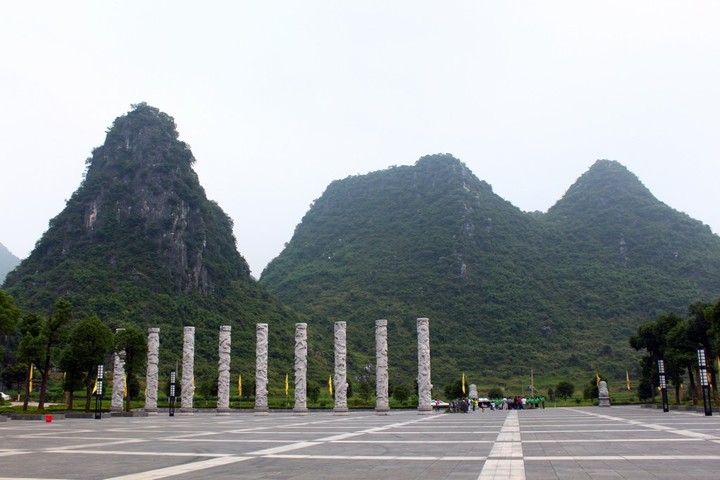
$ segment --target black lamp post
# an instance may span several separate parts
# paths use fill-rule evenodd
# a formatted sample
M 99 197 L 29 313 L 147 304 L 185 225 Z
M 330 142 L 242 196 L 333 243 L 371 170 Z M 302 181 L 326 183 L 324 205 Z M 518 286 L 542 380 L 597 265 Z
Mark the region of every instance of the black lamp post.
M 704 410 L 706 416 L 712 416 L 712 410 L 710 394 L 710 389 L 708 379 L 706 356 L 704 347 L 700 345 L 697 350 L 698 358 L 698 363 L 701 387 L 702 387 Z
M 96 398 L 95 406 L 95 410 L 94 419 L 101 419 L 101 415 L 102 395 L 103 383 L 104 367 L 101 363 L 98 367 L 96 382 L 96 392 L 95 400 Z
M 176 381 L 176 372 L 171 370 L 170 377 L 170 387 L 169 410 L 169 416 L 174 416 L 175 411 Z
M 659 378 L 661 390 L 661 396 L 662 402 L 663 412 L 669 412 L 669 406 L 668 401 L 667 390 L 664 360 L 659 358 L 658 363 L 658 368 Z

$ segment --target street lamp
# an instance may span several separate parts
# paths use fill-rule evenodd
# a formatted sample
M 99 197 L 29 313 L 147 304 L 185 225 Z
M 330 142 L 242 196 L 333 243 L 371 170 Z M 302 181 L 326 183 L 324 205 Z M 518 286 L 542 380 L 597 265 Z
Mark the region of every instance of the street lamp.
M 169 411 L 169 416 L 174 416 L 175 408 L 176 373 L 175 371 L 171 371 L 170 376 L 170 388 Z
M 667 390 L 664 360 L 659 358 L 658 363 L 658 369 L 660 385 L 661 389 L 661 393 L 663 412 L 669 412 L 669 406 L 668 401 Z
M 98 366 L 96 382 L 96 392 L 95 412 L 94 419 L 101 419 L 101 415 L 102 395 L 103 383 L 104 367 L 101 363 Z
M 710 394 L 710 389 L 708 380 L 706 356 L 704 347 L 700 344 L 697 351 L 700 381 L 703 394 L 704 411 L 706 416 L 712 416 L 712 410 Z

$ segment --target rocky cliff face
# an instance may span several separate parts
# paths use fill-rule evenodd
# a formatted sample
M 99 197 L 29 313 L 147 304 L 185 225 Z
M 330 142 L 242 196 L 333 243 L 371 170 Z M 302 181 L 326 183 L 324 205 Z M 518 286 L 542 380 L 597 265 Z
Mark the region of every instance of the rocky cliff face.
M 110 272 L 102 280 L 114 283 L 130 281 L 155 291 L 212 293 L 232 281 L 249 279 L 249 267 L 236 250 L 231 221 L 218 205 L 208 200 L 192 167 L 195 160 L 187 144 L 178 140 L 178 135 L 173 118 L 146 104 L 140 104 L 127 114 L 116 119 L 109 130 L 104 144 L 94 150 L 87 162 L 86 176 L 80 188 L 73 194 L 64 211 L 50 222 L 50 227 L 28 259 L 7 281 L 11 285 L 30 272 L 46 275 L 54 269 L 61 269 L 63 264 L 81 262 L 95 270 L 88 275 L 97 276 L 98 270 Z M 62 281 L 64 290 L 69 285 Z M 64 275 L 59 270 L 54 275 Z

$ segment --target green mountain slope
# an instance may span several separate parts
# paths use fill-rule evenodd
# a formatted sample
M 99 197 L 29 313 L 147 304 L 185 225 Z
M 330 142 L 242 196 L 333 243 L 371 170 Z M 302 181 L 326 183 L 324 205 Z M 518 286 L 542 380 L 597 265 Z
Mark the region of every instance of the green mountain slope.
M 292 365 L 293 325 L 300 317 L 285 307 L 250 278 L 248 265 L 237 251 L 231 220 L 216 203 L 208 200 L 192 168 L 194 158 L 188 146 L 180 141 L 173 118 L 146 104 L 140 104 L 127 114 L 116 119 L 108 131 L 105 143 L 93 151 L 83 183 L 71 197 L 63 211 L 50 221 L 50 226 L 28 258 L 7 277 L 4 287 L 23 311 L 46 312 L 59 296 L 71 301 L 77 316 L 96 314 L 113 328 L 130 321 L 143 327 L 160 327 L 163 367 L 166 371 L 174 367 L 182 352 L 182 326 L 195 325 L 199 376 L 211 381 L 216 378 L 218 326 L 233 325 L 233 345 L 242 345 L 235 354 L 234 367 L 249 375 L 254 371 L 255 322 L 271 323 L 271 353 L 275 360 L 271 365 L 278 377 Z
M 667 310 L 683 311 L 693 300 L 714 298 L 720 290 L 720 240 L 708 228 L 656 201 L 635 176 L 615 162 L 597 162 L 546 215 L 525 214 L 493 193 L 490 186 L 476 178 L 460 161 L 446 154 L 422 157 L 414 166 L 399 167 L 333 182 L 308 211 L 285 250 L 265 269 L 260 282 L 297 310 L 302 311 L 329 330 L 333 321 L 348 320 L 356 370 L 373 357 L 373 324 L 378 317 L 390 319 L 391 381 L 408 383 L 407 373 L 415 371 L 414 318 L 425 315 L 431 318 L 434 383 L 441 386 L 467 371 L 477 378 L 501 382 L 509 377 L 529 374 L 530 367 L 541 373 L 599 369 L 618 376 L 635 364 L 626 339 L 639 322 Z

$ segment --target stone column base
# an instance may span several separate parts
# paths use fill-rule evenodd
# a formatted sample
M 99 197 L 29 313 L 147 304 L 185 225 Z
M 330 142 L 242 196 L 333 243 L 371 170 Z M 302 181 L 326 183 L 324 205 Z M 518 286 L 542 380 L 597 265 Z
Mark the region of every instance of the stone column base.
M 339 415 L 337 416 L 344 415 L 348 415 L 349 411 L 347 408 L 334 408 L 333 411 L 333 415 Z
M 254 415 L 262 416 L 266 416 L 269 415 L 269 408 L 266 406 L 256 406 L 254 410 Z
M 217 408 L 217 413 L 215 413 L 219 416 L 229 416 L 231 413 L 231 409 L 226 407 L 222 407 L 224 408 Z

